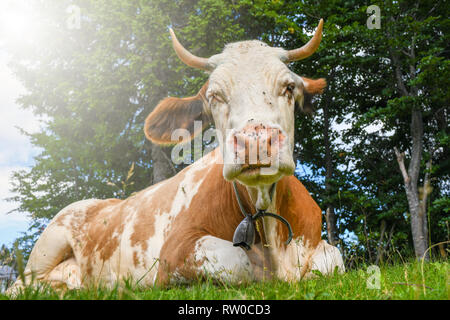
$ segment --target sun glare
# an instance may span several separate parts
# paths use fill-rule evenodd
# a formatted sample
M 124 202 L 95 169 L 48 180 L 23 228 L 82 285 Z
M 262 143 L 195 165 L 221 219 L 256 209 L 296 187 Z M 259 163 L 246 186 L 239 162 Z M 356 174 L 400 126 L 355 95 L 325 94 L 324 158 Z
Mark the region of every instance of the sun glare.
M 27 32 L 28 29 L 30 29 L 30 24 L 28 18 L 23 15 L 13 12 L 6 16 L 3 21 L 4 27 L 5 32 L 10 35 L 18 36 L 22 35 Z
M 4 9 L 0 11 L 0 41 L 27 42 L 32 41 L 36 38 L 38 31 L 38 26 L 35 15 L 29 5 L 19 4 L 13 1 L 6 1 L 6 5 L 2 5 Z

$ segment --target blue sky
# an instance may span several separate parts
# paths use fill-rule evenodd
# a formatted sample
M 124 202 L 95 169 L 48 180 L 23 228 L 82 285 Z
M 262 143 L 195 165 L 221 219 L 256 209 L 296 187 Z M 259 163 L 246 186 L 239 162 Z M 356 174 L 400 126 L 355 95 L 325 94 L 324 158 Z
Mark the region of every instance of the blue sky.
M 29 168 L 33 162 L 33 157 L 39 151 L 32 147 L 27 137 L 23 136 L 16 127 L 16 125 L 28 131 L 34 132 L 39 129 L 39 122 L 30 111 L 21 110 L 16 103 L 17 98 L 25 92 L 21 84 L 13 75 L 7 66 L 8 57 L 4 50 L 0 47 L 0 156 L 0 246 L 3 244 L 10 244 L 23 232 L 27 230 L 30 220 L 26 215 L 18 213 L 8 214 L 6 213 L 17 207 L 17 203 L 6 202 L 4 199 L 13 195 L 10 191 L 10 177 L 13 171 Z

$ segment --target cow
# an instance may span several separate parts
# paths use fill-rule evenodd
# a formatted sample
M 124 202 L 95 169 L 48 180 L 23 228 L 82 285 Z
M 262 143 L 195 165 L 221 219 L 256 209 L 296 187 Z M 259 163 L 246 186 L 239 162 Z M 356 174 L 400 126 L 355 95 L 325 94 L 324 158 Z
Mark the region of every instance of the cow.
M 299 180 L 293 176 L 295 165 L 293 158 L 294 136 L 294 114 L 296 110 L 309 112 L 312 95 L 321 94 L 327 84 L 324 79 L 310 79 L 293 73 L 288 67 L 288 63 L 309 57 L 317 50 L 322 38 L 323 19 L 320 21 L 314 35 L 303 47 L 292 50 L 272 47 L 258 40 L 237 42 L 226 45 L 222 53 L 206 58 L 195 56 L 184 48 L 170 29 L 174 49 L 181 60 L 190 67 L 201 69 L 209 73 L 209 79 L 195 96 L 187 98 L 166 98 L 157 105 L 145 121 L 144 130 L 146 137 L 153 143 L 163 145 L 173 144 L 172 133 L 179 128 L 189 130 L 192 139 L 203 131 L 208 123 L 212 123 L 220 136 L 218 147 L 171 178 L 149 187 L 125 199 L 85 200 L 71 204 L 57 214 L 43 232 L 33 248 L 24 272 L 26 283 L 36 280 L 49 283 L 53 286 L 73 289 L 95 284 L 113 286 L 126 279 L 134 279 L 136 284 L 147 286 L 189 282 L 205 279 L 221 282 L 242 283 L 272 279 L 295 281 L 311 276 L 317 270 L 324 274 L 345 270 L 342 257 L 338 249 L 321 239 L 322 211 Z M 235 231 L 245 216 L 244 211 L 251 216 L 259 212 L 272 212 L 273 216 L 263 216 L 254 223 L 257 231 L 248 247 L 233 245 Z M 254 157 L 248 150 L 257 148 L 267 146 L 271 151 L 250 163 L 249 158 Z M 194 121 L 205 123 L 198 129 L 194 128 Z M 24 285 L 19 278 L 13 288 L 18 288 Z M 262 160 L 277 160 L 275 165 Z M 282 223 L 276 216 L 282 217 L 288 223 Z M 267 130 L 273 134 L 261 134 Z M 243 155 L 238 162 L 237 154 Z

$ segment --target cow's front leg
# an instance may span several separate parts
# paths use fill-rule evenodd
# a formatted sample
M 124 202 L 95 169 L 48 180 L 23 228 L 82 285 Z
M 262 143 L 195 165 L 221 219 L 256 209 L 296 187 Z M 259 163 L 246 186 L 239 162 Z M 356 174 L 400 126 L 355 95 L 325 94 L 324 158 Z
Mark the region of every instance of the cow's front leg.
M 167 260 L 162 257 L 158 275 L 160 284 L 195 281 L 201 279 L 211 279 L 215 281 L 231 283 L 236 283 L 245 282 L 253 280 L 253 270 L 252 265 L 247 255 L 242 248 L 233 246 L 231 242 L 210 235 L 206 235 L 196 239 L 191 250 L 188 249 L 189 243 L 181 243 L 175 251 L 179 253 L 184 252 L 188 252 L 188 256 L 179 255 L 177 260 L 172 260 L 172 264 Z
M 278 278 L 288 281 L 296 281 L 313 277 L 315 276 L 315 270 L 318 271 L 323 275 L 328 275 L 333 273 L 336 267 L 340 273 L 345 272 L 345 268 L 341 254 L 337 248 L 328 244 L 326 241 L 322 240 L 314 247 L 304 243 L 301 238 L 293 241 L 285 249 L 275 253 L 277 264 L 277 274 Z
M 197 241 L 194 256 L 196 261 L 199 262 L 200 272 L 208 277 L 223 281 L 235 283 L 243 281 L 248 281 L 253 279 L 253 270 L 252 265 L 247 255 L 243 249 L 239 247 L 234 247 L 230 241 L 223 240 L 212 236 L 205 236 Z

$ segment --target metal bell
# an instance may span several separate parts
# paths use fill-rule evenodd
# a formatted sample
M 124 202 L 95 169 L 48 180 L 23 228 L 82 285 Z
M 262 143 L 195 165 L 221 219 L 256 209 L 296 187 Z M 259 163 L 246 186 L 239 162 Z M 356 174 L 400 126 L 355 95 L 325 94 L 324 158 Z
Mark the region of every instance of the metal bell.
M 246 216 L 241 222 L 236 229 L 233 238 L 233 246 L 239 246 L 246 250 L 250 250 L 252 245 L 254 244 L 255 238 L 255 227 L 251 216 Z

